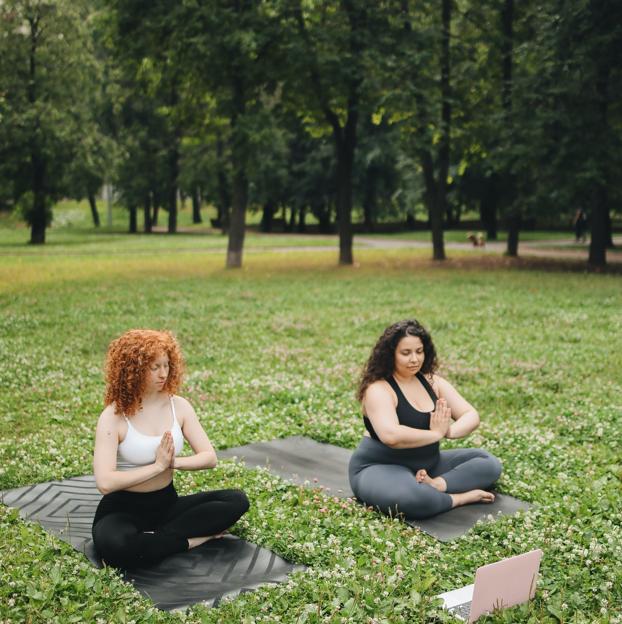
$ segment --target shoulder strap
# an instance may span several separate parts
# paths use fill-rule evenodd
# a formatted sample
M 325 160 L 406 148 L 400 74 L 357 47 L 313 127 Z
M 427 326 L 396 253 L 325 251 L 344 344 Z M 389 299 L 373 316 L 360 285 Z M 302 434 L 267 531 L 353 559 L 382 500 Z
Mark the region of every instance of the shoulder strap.
M 119 441 L 119 445 L 123 444 L 127 439 L 129 435 L 131 430 L 133 430 L 133 428 L 130 422 L 130 421 L 124 413 L 123 415 L 124 420 L 127 424 L 127 430 L 126 434 L 124 438 L 120 443 Z
M 407 400 L 403 393 L 399 385 L 393 376 L 394 375 L 390 375 L 386 380 L 389 384 L 396 394 L 398 402 L 398 404 L 403 400 Z
M 432 387 L 428 381 L 425 377 L 421 372 L 417 372 L 416 375 L 434 402 L 438 401 L 438 398 Z
M 177 422 L 176 412 L 174 402 L 173 397 L 171 394 L 170 397 L 171 411 L 174 418 L 175 422 Z

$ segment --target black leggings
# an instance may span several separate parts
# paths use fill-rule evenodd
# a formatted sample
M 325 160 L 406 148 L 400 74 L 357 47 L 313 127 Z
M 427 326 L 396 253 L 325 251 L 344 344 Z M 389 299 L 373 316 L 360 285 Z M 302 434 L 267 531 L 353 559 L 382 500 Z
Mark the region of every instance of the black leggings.
M 250 503 L 242 490 L 219 490 L 178 497 L 172 482 L 167 487 L 153 492 L 143 493 L 120 491 L 105 495 L 100 502 L 95 515 L 92 531 L 94 543 L 99 555 L 107 564 L 126 569 L 153 564 L 168 556 L 188 550 L 188 538 L 215 535 L 232 526 L 248 509 Z

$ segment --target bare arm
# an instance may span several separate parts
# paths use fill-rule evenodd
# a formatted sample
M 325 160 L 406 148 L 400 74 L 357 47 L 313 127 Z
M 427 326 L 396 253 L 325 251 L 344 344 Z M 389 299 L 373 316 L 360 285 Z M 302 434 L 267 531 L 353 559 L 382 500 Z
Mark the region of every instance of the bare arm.
M 193 408 L 187 400 L 176 396 L 174 399 L 183 433 L 194 452 L 194 455 L 183 457 L 175 457 L 173 465 L 174 469 L 189 470 L 197 470 L 216 467 L 217 463 L 217 459 L 215 451 L 208 437 L 200 423 Z
M 450 420 L 449 413 L 443 402 L 439 404 L 431 419 L 430 430 L 417 429 L 399 424 L 396 412 L 396 407 L 394 395 L 386 382 L 375 382 L 367 388 L 363 403 L 364 410 L 380 440 L 389 447 L 399 449 L 422 447 L 437 442 L 445 436 Z
M 172 437 L 164 435 L 156 456 L 156 461 L 152 464 L 139 467 L 126 471 L 116 471 L 117 451 L 119 440 L 119 417 L 115 415 L 112 407 L 108 406 L 102 413 L 97 423 L 93 466 L 97 487 L 102 494 L 126 489 L 144 482 L 170 469 L 170 465 L 174 452 Z
M 448 406 L 451 410 L 451 414 L 454 421 L 451 425 L 446 435 L 447 439 L 453 439 L 466 437 L 476 429 L 480 423 L 479 415 L 475 408 L 465 399 L 460 394 L 448 381 L 438 376 L 434 376 L 434 383 L 438 396 L 446 400 Z

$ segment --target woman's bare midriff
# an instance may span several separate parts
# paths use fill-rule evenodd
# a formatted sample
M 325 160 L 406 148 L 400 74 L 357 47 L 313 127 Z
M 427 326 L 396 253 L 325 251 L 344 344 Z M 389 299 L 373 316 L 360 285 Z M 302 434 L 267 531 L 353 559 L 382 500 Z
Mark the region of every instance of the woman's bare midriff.
M 148 480 L 134 486 L 125 489 L 125 491 L 144 493 L 156 491 L 167 487 L 173 478 L 174 470 L 172 469 L 167 469 L 158 475 Z

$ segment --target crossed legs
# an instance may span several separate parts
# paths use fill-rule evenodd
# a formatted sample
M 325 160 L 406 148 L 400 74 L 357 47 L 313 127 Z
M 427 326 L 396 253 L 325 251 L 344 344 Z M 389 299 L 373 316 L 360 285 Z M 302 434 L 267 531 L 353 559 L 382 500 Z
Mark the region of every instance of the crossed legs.
M 376 507 L 384 513 L 391 515 L 401 513 L 410 518 L 421 519 L 429 517 L 461 505 L 477 502 L 493 502 L 494 495 L 483 490 L 493 484 L 501 473 L 501 464 L 498 459 L 482 449 L 458 449 L 447 451 L 442 451 L 440 459 L 429 472 L 420 470 L 415 475 L 408 467 L 397 464 L 374 464 L 366 466 L 357 472 L 351 471 L 350 480 L 355 495 L 366 504 Z
M 106 563 L 123 568 L 130 568 L 153 564 L 170 555 L 187 550 L 217 536 L 230 527 L 247 511 L 249 504 L 246 496 L 241 490 L 221 490 L 179 497 L 156 521 L 137 514 L 120 511 L 107 514 L 93 527 L 93 537 L 97 551 Z
M 418 470 L 415 476 L 418 483 L 426 484 L 442 492 L 448 492 L 452 499 L 452 507 L 478 502 L 494 502 L 494 494 L 481 489 L 488 487 L 497 480 L 501 473 L 502 467 L 499 460 L 483 449 L 456 449 L 441 452 L 440 460 L 429 472 L 424 469 Z

